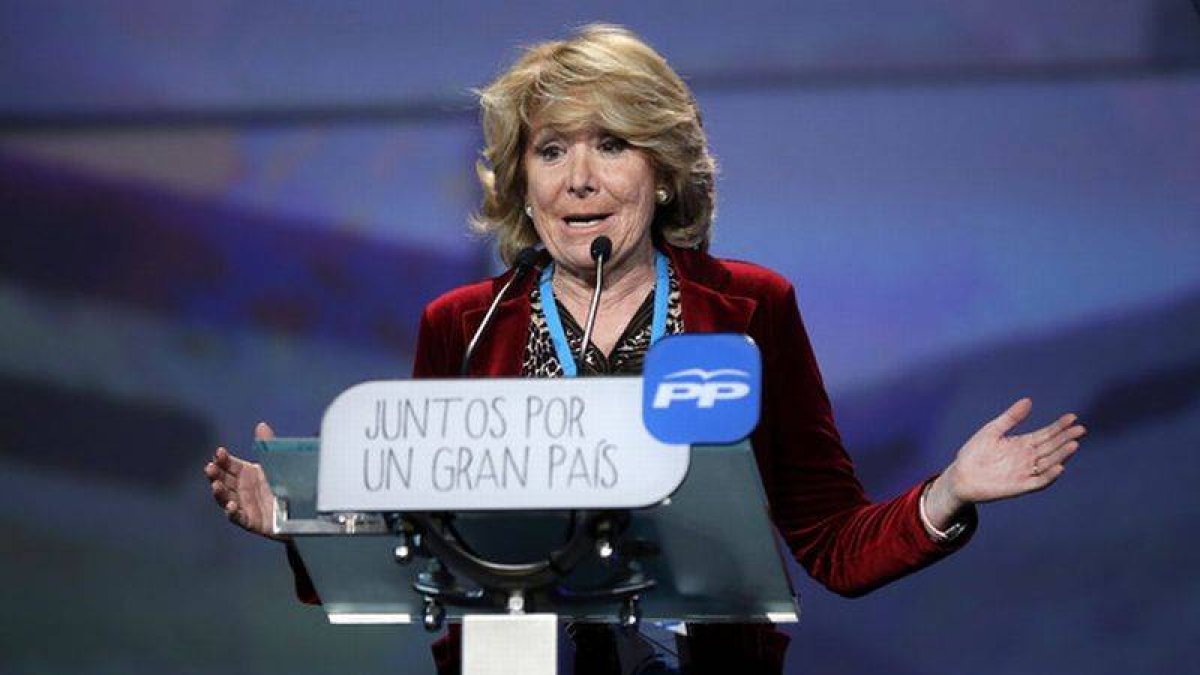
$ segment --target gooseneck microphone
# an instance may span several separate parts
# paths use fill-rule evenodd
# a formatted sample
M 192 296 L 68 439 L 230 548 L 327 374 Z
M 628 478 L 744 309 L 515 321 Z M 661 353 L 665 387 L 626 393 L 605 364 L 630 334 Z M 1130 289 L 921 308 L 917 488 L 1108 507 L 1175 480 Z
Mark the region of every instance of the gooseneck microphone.
M 513 264 L 511 276 L 496 295 L 489 307 L 484 317 L 469 343 L 463 358 L 460 369 L 460 375 L 465 377 L 468 373 L 471 358 L 479 343 L 482 336 L 491 323 L 498 306 L 506 296 L 511 286 L 522 278 L 534 268 L 534 264 L 539 250 L 531 246 L 523 249 L 518 253 Z
M 582 373 L 586 360 L 586 351 L 590 342 L 603 285 L 603 274 L 604 264 L 611 255 L 612 243 L 608 237 L 601 235 L 593 240 L 590 247 L 590 254 L 596 265 L 596 277 L 595 286 L 587 317 L 583 339 L 577 359 L 577 371 Z

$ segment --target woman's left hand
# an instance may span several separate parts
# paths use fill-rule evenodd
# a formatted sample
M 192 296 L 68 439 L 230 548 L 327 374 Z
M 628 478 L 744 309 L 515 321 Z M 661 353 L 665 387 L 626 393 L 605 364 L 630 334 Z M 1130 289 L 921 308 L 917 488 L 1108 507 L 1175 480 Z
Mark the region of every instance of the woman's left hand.
M 968 505 L 1013 497 L 1043 489 L 1059 478 L 1065 469 L 1065 463 L 1079 447 L 1078 439 L 1087 433 L 1074 414 L 1065 414 L 1053 423 L 1028 433 L 1009 436 L 1009 432 L 1027 418 L 1032 408 L 1032 400 L 1023 398 L 981 428 L 962 446 L 953 462 L 934 482 L 927 496 L 926 508 L 933 525 L 940 528 L 948 524 L 958 510 Z

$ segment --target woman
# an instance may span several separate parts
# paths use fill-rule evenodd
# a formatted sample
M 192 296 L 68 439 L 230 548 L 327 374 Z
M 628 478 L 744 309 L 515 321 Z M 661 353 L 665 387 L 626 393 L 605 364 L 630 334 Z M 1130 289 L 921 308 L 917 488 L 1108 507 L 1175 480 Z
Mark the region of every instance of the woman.
M 1084 431 L 1071 414 L 1027 435 L 1005 435 L 1029 414 L 1032 402 L 1022 398 L 969 439 L 946 469 L 888 502 L 869 503 L 841 443 L 790 284 L 777 274 L 749 263 L 719 260 L 706 254 L 714 207 L 714 166 L 693 97 L 684 83 L 659 55 L 629 32 L 613 26 L 590 26 L 568 40 L 537 45 L 480 94 L 486 146 L 477 170 L 486 195 L 475 227 L 497 238 L 502 258 L 510 264 L 523 247 L 542 244 L 541 274 L 528 276 L 501 304 L 486 338 L 471 359 L 470 376 L 555 377 L 572 374 L 595 281 L 589 246 L 597 235 L 609 236 L 613 244 L 594 330 L 579 367 L 587 374 L 639 372 L 647 346 L 662 335 L 686 331 L 746 333 L 756 340 L 763 357 L 763 413 L 752 440 L 774 521 L 799 562 L 818 580 L 840 595 L 859 595 L 938 560 L 966 543 L 975 527 L 975 504 L 1040 490 L 1058 479 Z M 470 338 L 508 275 L 451 291 L 429 305 L 421 318 L 414 377 L 455 377 Z M 787 638 L 767 626 L 692 626 L 686 646 L 689 671 L 780 672 Z M 219 448 L 205 471 L 217 502 L 236 523 L 258 534 L 268 534 L 273 500 L 258 467 Z M 579 631 L 577 671 L 601 672 L 613 664 L 613 637 L 593 628 Z M 316 600 L 294 554 L 300 595 Z M 666 317 L 653 318 L 654 297 L 668 297 Z M 453 667 L 454 646 L 443 644 L 438 664 Z M 270 429 L 261 424 L 255 435 L 268 438 Z

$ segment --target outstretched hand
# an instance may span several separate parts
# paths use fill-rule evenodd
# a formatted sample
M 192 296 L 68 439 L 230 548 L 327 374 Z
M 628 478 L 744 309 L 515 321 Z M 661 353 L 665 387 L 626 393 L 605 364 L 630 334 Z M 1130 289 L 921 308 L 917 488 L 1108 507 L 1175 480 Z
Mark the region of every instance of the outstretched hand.
M 967 505 L 1014 497 L 1046 488 L 1063 474 L 1066 462 L 1079 448 L 1079 439 L 1087 432 L 1074 414 L 1064 414 L 1051 424 L 1025 434 L 1008 435 L 1010 431 L 1027 418 L 1032 410 L 1032 401 L 1024 397 L 981 428 L 962 446 L 953 462 L 933 484 L 928 495 L 931 519 L 937 524 L 947 522 L 955 511 Z
M 232 522 L 251 532 L 277 540 L 286 541 L 287 537 L 272 533 L 275 510 L 275 497 L 271 490 L 260 465 L 234 456 L 225 447 L 217 447 L 212 459 L 204 468 L 204 472 L 209 481 L 214 499 Z M 274 431 L 265 423 L 260 422 L 255 429 L 255 440 L 266 440 L 274 438 Z

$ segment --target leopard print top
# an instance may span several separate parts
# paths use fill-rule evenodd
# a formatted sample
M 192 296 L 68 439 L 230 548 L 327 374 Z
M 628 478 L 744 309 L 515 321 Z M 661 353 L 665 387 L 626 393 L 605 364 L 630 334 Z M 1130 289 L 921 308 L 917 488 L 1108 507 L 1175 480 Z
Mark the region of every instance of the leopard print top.
M 610 355 L 606 356 L 593 344 L 589 344 L 581 371 L 582 376 L 595 375 L 638 374 L 642 372 L 645 353 L 650 345 L 655 292 L 651 292 L 630 320 Z M 558 359 L 543 310 L 539 285 L 535 283 L 530 293 L 531 315 L 531 327 L 523 357 L 522 376 L 532 378 L 563 378 L 564 371 Z M 669 286 L 667 320 L 665 330 L 666 335 L 682 333 L 684 328 L 678 279 L 673 267 L 668 265 Z M 583 329 L 559 302 L 559 313 L 571 352 L 578 354 L 583 337 Z

